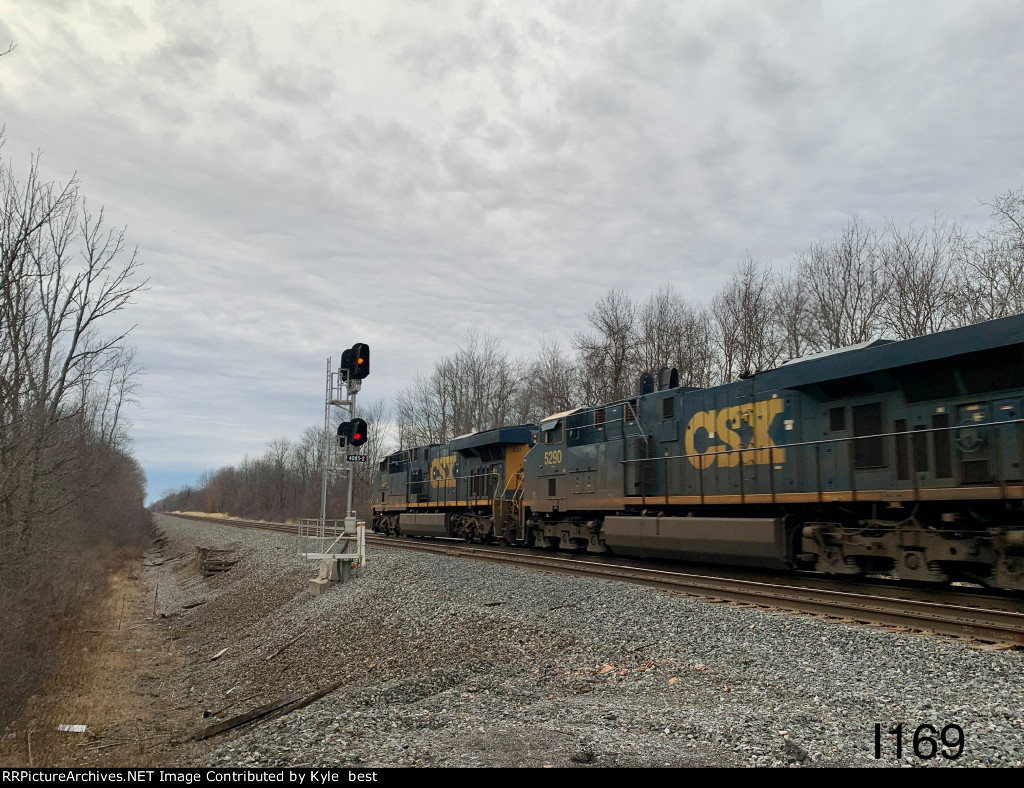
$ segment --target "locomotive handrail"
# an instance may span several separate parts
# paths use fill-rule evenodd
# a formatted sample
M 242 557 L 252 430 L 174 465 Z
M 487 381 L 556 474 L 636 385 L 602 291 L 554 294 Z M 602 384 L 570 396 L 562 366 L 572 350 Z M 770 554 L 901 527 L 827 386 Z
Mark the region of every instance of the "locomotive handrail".
M 476 501 L 489 498 L 494 500 L 494 496 L 489 493 L 479 496 L 472 496 L 468 492 L 463 496 L 459 494 L 459 482 L 476 478 L 472 473 L 445 477 L 443 481 L 455 481 L 454 485 L 446 485 L 440 488 L 435 486 L 435 490 L 445 489 L 445 495 L 436 497 L 436 500 L 427 502 L 443 505 L 457 505 L 462 502 L 469 506 L 469 501 Z M 412 486 L 417 485 L 430 485 L 431 479 L 423 479 L 416 481 L 405 481 L 407 504 L 412 496 Z M 486 476 L 501 478 L 497 468 L 492 468 L 490 474 L 482 474 Z M 455 497 L 449 497 L 446 491 L 455 488 Z
M 860 440 L 892 437 L 920 435 L 932 432 L 945 432 L 960 429 L 965 425 L 960 424 L 943 427 L 933 427 L 897 432 L 877 433 L 866 435 L 825 439 L 821 440 L 779 444 L 771 446 L 752 446 L 736 449 L 728 449 L 718 452 L 699 452 L 684 454 L 627 459 L 620 460 L 623 463 L 647 462 L 655 460 L 685 459 L 695 457 L 705 457 L 736 452 L 762 451 L 776 449 L 783 449 Z M 1016 424 L 1024 424 L 1024 418 L 999 421 L 972 422 L 980 427 L 1001 426 Z
M 624 441 L 627 437 L 626 431 L 625 427 L 631 423 L 636 426 L 639 437 L 647 438 L 648 434 L 646 429 L 640 419 L 638 409 L 634 407 L 631 400 L 628 400 L 623 403 L 622 432 Z M 628 419 L 626 415 L 627 408 L 632 415 L 632 419 Z
M 520 470 L 515 473 L 511 474 L 506 473 L 506 481 L 504 489 L 499 492 L 499 484 L 495 484 L 492 499 L 496 508 L 498 500 L 504 501 L 509 499 L 505 497 L 509 490 L 512 482 L 520 473 Z M 500 478 L 497 468 L 492 468 L 492 475 Z M 520 483 L 517 487 L 522 485 Z

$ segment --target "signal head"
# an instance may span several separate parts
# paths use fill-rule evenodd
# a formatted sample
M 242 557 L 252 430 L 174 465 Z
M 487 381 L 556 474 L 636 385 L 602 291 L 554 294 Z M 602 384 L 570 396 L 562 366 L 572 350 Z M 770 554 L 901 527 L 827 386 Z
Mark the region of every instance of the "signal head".
M 367 425 L 365 420 L 357 418 L 350 423 L 350 431 L 349 435 L 351 444 L 355 446 L 360 446 L 367 442 Z
M 364 343 L 356 343 L 351 349 L 350 363 L 351 379 L 361 380 L 368 376 L 370 371 L 370 350 L 368 345 Z

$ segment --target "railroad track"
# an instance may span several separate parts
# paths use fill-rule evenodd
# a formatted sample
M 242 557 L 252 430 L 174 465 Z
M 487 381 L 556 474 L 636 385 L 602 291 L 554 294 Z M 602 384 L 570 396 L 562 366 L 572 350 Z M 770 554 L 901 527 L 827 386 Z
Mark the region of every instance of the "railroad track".
M 867 585 L 807 576 L 775 577 L 770 580 L 733 576 L 716 568 L 699 572 L 647 567 L 613 558 L 550 554 L 434 540 L 367 536 L 367 547 L 374 545 L 421 551 L 528 568 L 537 571 L 637 583 L 684 595 L 710 598 L 767 608 L 791 610 L 855 622 L 898 627 L 1024 648 L 1024 602 L 1018 598 L 987 595 L 969 591 L 929 591 L 884 585 Z M 171 516 L 225 525 L 296 534 L 296 527 L 276 523 L 175 514 Z

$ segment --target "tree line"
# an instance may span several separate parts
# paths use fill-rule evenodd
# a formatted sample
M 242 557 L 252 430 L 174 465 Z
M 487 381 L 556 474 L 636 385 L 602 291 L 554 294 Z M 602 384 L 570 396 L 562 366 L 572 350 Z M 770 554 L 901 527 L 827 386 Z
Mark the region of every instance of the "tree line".
M 528 358 L 508 356 L 495 337 L 470 333 L 455 352 L 436 361 L 430 373 L 421 374 L 397 394 L 393 413 L 399 447 L 445 442 L 460 434 L 513 423 L 534 423 L 553 412 L 630 397 L 641 372 L 677 367 L 681 385 L 701 387 L 723 384 L 811 353 L 854 345 L 879 336 L 902 340 L 1024 311 L 1024 190 L 1024 186 L 987 202 L 993 221 L 984 232 L 969 232 L 963 223 L 936 217 L 929 225 L 899 224 L 891 220 L 876 228 L 854 215 L 834 238 L 815 241 L 779 267 L 747 256 L 708 303 L 690 302 L 669 284 L 638 301 L 622 290 L 608 290 L 586 314 L 589 329 L 573 334 L 567 348 L 551 337 L 544 339 L 537 353 Z
M 20 179 L 11 161 L 0 162 L 0 664 L 4 665 L 0 694 L 0 724 L 9 720 L 46 676 L 64 620 L 73 620 L 106 584 L 107 561 L 116 547 L 142 550 L 151 520 L 144 507 L 145 476 L 130 450 L 124 412 L 135 396 L 138 368 L 125 331 L 110 331 L 110 317 L 124 309 L 143 285 L 137 254 L 126 247 L 124 230 L 108 227 L 103 211 L 90 208 L 76 179 L 62 185 L 42 177 L 37 156 Z
M 246 518 L 279 521 L 318 517 L 321 509 L 323 459 L 326 451 L 325 439 L 332 440 L 340 419 L 337 413 L 325 436 L 322 424 L 307 426 L 297 441 L 280 438 L 270 441 L 262 455 L 255 458 L 245 457 L 240 463 L 208 471 L 201 475 L 196 484 L 165 492 L 150 508 L 160 511 L 187 511 L 228 514 Z M 365 519 L 371 494 L 371 477 L 389 447 L 386 434 L 381 429 L 369 429 L 367 442 L 360 451 L 368 455 L 368 463 L 355 465 L 353 502 L 358 516 Z M 347 501 L 347 477 L 338 473 L 330 480 L 327 491 L 329 518 L 342 518 Z M 363 418 L 372 426 L 387 422 L 386 402 L 378 400 L 356 410 L 356 416 Z
M 713 297 L 704 303 L 689 301 L 669 284 L 638 300 L 622 290 L 610 289 L 586 313 L 588 328 L 571 335 L 567 346 L 548 335 L 531 356 L 510 356 L 497 336 L 470 331 L 453 353 L 441 357 L 398 392 L 390 411 L 380 402 L 366 419 L 371 425 L 370 466 L 360 470 L 359 515 L 367 516 L 368 476 L 384 454 L 400 448 L 447 442 L 459 435 L 512 424 L 536 423 L 552 413 L 629 397 L 641 372 L 676 366 L 682 386 L 716 386 L 801 356 L 860 343 L 878 336 L 906 339 L 1024 311 L 1024 190 L 1022 186 L 986 203 L 993 221 L 981 233 L 966 230 L 964 223 L 938 217 L 924 225 L 886 221 L 877 227 L 854 215 L 833 238 L 815 240 L 785 264 L 773 265 L 747 256 Z M 196 487 L 168 492 L 156 508 L 222 511 L 266 518 L 318 515 L 320 505 L 316 450 L 323 429 L 311 426 L 296 444 L 275 440 L 261 458 L 205 475 Z M 389 438 L 375 425 L 392 424 Z M 332 500 L 342 501 L 337 490 L 332 489 Z

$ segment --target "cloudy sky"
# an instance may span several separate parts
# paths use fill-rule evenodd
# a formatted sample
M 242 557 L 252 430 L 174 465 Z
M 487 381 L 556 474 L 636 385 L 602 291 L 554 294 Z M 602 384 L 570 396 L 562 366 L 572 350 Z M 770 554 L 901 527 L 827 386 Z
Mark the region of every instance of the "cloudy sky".
M 105 205 L 109 221 L 125 227 L 151 281 L 123 319 L 137 325 L 132 337 L 147 371 L 132 419 L 136 454 L 148 471 L 151 499 L 213 468 L 257 454 L 276 436 L 293 437 L 322 418 L 324 363 L 358 340 L 371 344 L 373 364 L 361 400 L 386 399 L 474 328 L 498 334 L 510 353 L 531 352 L 546 333 L 563 341 L 585 325 L 584 312 L 610 287 L 624 288 L 639 299 L 668 282 L 694 301 L 708 300 L 746 253 L 782 265 L 812 240 L 834 234 L 853 212 L 869 219 L 928 220 L 936 210 L 983 226 L 988 212 L 977 204 L 1024 181 L 1024 4 L 999 0 L 881 0 L 461 2 L 442 0 L 271 2 L 267 0 L 0 0 L 0 44 L 18 47 L 0 62 L 0 123 L 6 126 L 5 156 L 21 167 L 39 150 L 45 176 L 66 181 L 76 172 L 91 203 Z

